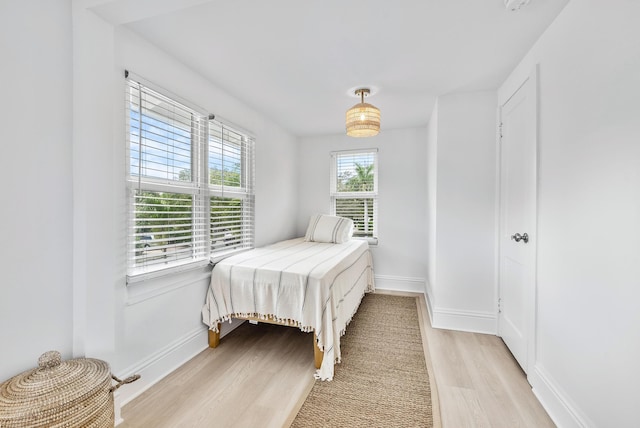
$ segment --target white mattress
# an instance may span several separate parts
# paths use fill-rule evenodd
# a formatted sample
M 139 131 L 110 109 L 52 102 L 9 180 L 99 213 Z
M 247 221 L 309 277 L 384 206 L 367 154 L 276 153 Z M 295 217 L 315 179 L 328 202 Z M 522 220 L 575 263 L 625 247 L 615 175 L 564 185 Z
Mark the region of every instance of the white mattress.
M 318 339 L 318 345 L 324 354 L 322 366 L 316 374 L 317 379 L 332 380 L 335 362 L 340 362 L 340 338 L 357 309 L 364 294 L 374 290 L 374 279 L 371 254 L 367 242 L 360 240 L 351 240 L 341 244 L 305 242 L 303 238 L 296 238 L 253 250 L 230 257 L 215 265 L 202 314 L 204 323 L 216 331 L 218 323 L 234 317 L 256 317 L 284 322 L 297 327 L 304 331 L 314 331 Z

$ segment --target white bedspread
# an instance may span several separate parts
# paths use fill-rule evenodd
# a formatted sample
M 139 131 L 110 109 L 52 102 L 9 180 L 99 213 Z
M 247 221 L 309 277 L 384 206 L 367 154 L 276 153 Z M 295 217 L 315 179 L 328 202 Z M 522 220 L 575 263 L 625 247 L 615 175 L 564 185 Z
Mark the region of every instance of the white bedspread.
M 202 312 L 203 322 L 217 332 L 218 323 L 234 317 L 246 317 L 250 316 L 280 321 L 297 327 L 304 331 L 314 331 L 318 339 L 318 345 L 324 355 L 322 364 L 315 376 L 321 380 L 332 380 L 334 371 L 334 364 L 340 361 L 340 339 L 352 317 L 357 310 L 364 293 L 375 290 L 371 255 L 367 242 L 360 240 L 351 240 L 341 244 L 306 242 L 300 237 L 253 250 L 230 257 L 216 264 L 212 272 L 211 282 Z

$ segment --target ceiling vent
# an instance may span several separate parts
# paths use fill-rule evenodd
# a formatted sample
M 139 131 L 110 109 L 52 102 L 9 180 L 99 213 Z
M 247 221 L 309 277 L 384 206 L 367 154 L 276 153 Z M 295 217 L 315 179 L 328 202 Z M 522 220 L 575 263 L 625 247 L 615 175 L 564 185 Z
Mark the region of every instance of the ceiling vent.
M 528 4 L 530 0 L 504 0 L 505 8 L 512 11 L 517 11 Z

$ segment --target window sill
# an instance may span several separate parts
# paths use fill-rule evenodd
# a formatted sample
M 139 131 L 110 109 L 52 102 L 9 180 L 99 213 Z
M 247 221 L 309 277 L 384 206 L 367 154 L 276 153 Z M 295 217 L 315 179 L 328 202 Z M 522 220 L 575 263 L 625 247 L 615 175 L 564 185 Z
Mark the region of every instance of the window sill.
M 366 241 L 369 245 L 374 247 L 378 245 L 378 238 L 376 237 L 354 237 L 353 239 L 361 240 Z
M 146 270 L 142 268 L 137 272 L 126 276 L 126 282 L 128 286 L 131 285 L 149 280 L 172 275 L 183 272 L 200 268 L 209 264 L 208 260 L 204 259 L 205 260 L 190 261 L 172 267 L 153 270 Z

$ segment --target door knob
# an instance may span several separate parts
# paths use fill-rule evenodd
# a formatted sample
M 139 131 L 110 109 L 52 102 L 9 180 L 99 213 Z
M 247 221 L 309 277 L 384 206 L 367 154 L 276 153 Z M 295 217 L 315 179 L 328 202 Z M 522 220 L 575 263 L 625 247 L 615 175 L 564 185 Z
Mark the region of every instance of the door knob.
M 517 241 L 515 242 L 519 242 L 522 240 L 525 242 L 523 243 L 527 243 L 529 239 L 529 237 L 527 233 L 521 234 L 517 233 L 513 235 L 512 234 L 511 239 Z

